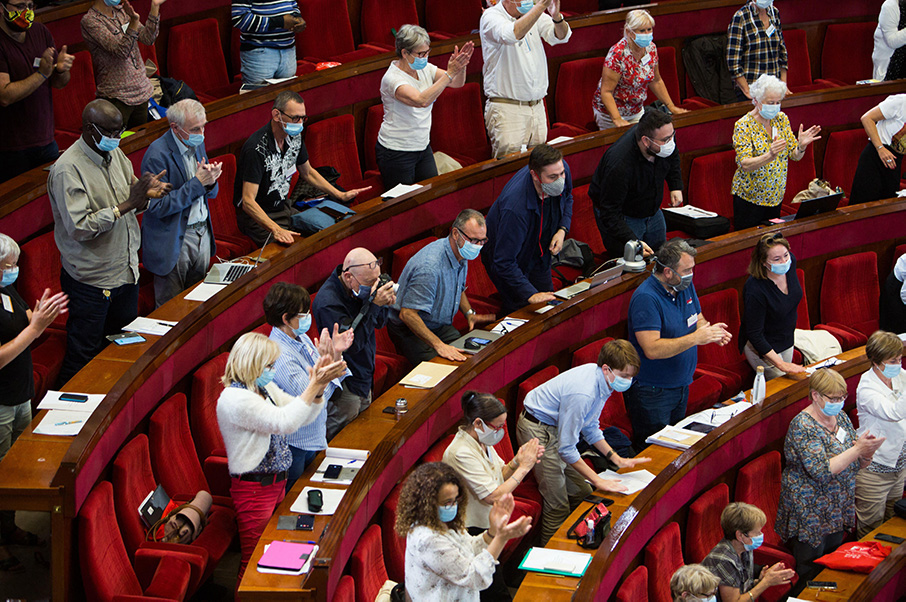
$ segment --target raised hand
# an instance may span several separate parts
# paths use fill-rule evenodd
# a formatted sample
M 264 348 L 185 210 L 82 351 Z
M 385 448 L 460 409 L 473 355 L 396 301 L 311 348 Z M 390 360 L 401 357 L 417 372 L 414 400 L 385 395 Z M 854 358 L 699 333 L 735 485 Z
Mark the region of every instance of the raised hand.
M 322 390 L 326 387 L 328 383 L 342 375 L 346 370 L 346 363 L 343 361 L 334 362 L 329 356 L 320 356 L 313 366 L 309 371 L 310 386 Z
M 520 447 L 515 456 L 516 461 L 520 466 L 531 469 L 536 463 L 540 462 L 540 459 L 544 452 L 544 447 L 540 445 L 538 438 L 532 438 Z
M 774 565 L 764 569 L 761 576 L 762 580 L 772 586 L 790 583 L 792 578 L 795 573 L 794 569 L 787 569 L 783 562 L 779 562 Z
M 703 325 L 699 326 L 696 331 L 697 345 L 704 345 L 712 343 L 717 343 L 721 345 L 727 344 L 732 336 L 726 328 L 726 324 L 722 323 L 718 323 L 713 325 L 706 321 Z
M 859 449 L 859 456 L 867 460 L 870 459 L 880 446 L 886 439 L 885 437 L 878 438 L 866 431 L 858 439 L 853 445 Z
M 39 72 L 46 77 L 50 77 L 54 68 L 54 59 L 55 49 L 52 47 L 48 47 L 42 54 L 39 64 L 38 69 Z
M 334 324 L 332 339 L 333 345 L 333 357 L 335 361 L 342 359 L 342 354 L 352 345 L 354 337 L 354 331 L 350 329 L 340 333 L 339 330 L 339 324 Z
M 821 138 L 820 134 L 821 128 L 817 125 L 812 126 L 807 130 L 803 131 L 803 126 L 800 124 L 797 138 L 799 147 L 804 150 L 811 143 Z
M 50 289 L 45 289 L 41 298 L 37 301 L 30 320 L 30 326 L 36 330 L 37 334 L 41 334 L 56 318 L 59 315 L 67 312 L 68 297 L 65 293 L 61 292 L 51 296 Z
M 166 170 L 162 170 L 159 174 L 143 174 L 142 179 L 144 180 L 146 176 L 150 176 L 147 187 L 146 196 L 150 198 L 160 198 L 164 196 L 172 190 L 172 186 L 170 183 L 161 181 L 161 178 L 166 175 Z
M 140 23 L 140 18 L 132 6 L 129 0 L 123 0 L 122 4 L 124 12 L 130 20 L 130 25 L 133 23 Z
M 195 176 L 203 186 L 207 187 L 211 186 L 216 182 L 216 178 L 213 172 L 209 167 L 209 165 L 204 158 L 197 165 Z
M 56 71 L 62 73 L 68 72 L 72 67 L 74 60 L 74 55 L 68 53 L 68 46 L 64 45 L 58 55 L 55 67 Z
M 787 148 L 787 143 L 786 139 L 778 137 L 772 141 L 769 149 L 769 153 L 772 159 L 776 157 Z

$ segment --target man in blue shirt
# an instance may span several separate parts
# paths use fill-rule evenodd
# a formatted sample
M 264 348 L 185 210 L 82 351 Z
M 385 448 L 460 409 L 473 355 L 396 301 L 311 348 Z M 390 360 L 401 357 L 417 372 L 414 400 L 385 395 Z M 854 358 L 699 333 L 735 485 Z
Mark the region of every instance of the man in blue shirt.
M 502 312 L 507 313 L 530 304 L 554 300 L 551 272 L 551 256 L 559 254 L 571 223 L 573 198 L 571 174 L 560 151 L 543 143 L 533 149 L 527 166 L 519 170 L 506 185 L 488 213 L 487 222 L 488 241 L 482 259 L 489 276 L 503 298 Z
M 639 356 L 631 344 L 624 340 L 614 340 L 603 345 L 596 364 L 585 364 L 565 372 L 529 392 L 525 399 L 524 410 L 517 420 L 517 439 L 520 445 L 536 437 L 545 453 L 533 469 L 543 500 L 540 546 L 546 544 L 580 501 L 595 490 L 619 492 L 627 489 L 617 481 L 602 479 L 580 456 L 577 447 L 580 437 L 620 468 L 632 467 L 651 460 L 647 458 L 625 459 L 616 454 L 604 438 L 599 422 L 605 403 L 613 391 L 626 391 L 639 369 Z
M 267 84 L 266 79 L 274 78 L 281 79 L 296 75 L 297 65 L 295 42 L 295 33 L 305 30 L 306 22 L 302 17 L 296 0 L 232 0 L 231 17 L 232 26 L 240 30 L 240 59 L 243 84 L 247 86 L 261 87 Z
M 465 294 L 468 261 L 476 258 L 487 241 L 485 219 L 478 211 L 466 209 L 457 214 L 447 238 L 430 243 L 409 260 L 400 277 L 397 300 L 391 309 L 388 331 L 397 349 L 415 366 L 438 355 L 452 361 L 465 361 L 467 356 L 449 344 L 461 335 L 451 323 L 458 309 L 465 315 L 470 331 L 477 325 L 493 322 L 497 317 L 491 314 L 477 314 L 472 308 Z
M 341 265 L 336 268 L 321 287 L 312 305 L 312 312 L 318 325 L 331 331 L 337 325 L 341 331 L 353 330 L 355 334 L 351 345 L 343 355 L 351 374 L 329 400 L 327 408 L 327 441 L 331 440 L 341 429 L 369 406 L 372 399 L 372 386 L 375 367 L 376 341 L 375 330 L 385 326 L 389 311 L 389 306 L 395 302 L 394 283 L 389 281 L 379 287 L 381 261 L 365 248 L 356 248 L 349 252 Z
M 699 301 L 692 282 L 696 250 L 683 240 L 674 238 L 662 245 L 656 255 L 654 272 L 634 293 L 630 302 L 628 317 L 629 339 L 641 355 L 641 375 L 623 397 L 633 429 L 634 446 L 642 450 L 647 438 L 669 424 L 674 424 L 685 417 L 688 388 L 692 381 L 697 362 L 697 346 L 713 343 L 724 345 L 730 342 L 731 336 L 723 323 L 711 325 L 701 313 Z

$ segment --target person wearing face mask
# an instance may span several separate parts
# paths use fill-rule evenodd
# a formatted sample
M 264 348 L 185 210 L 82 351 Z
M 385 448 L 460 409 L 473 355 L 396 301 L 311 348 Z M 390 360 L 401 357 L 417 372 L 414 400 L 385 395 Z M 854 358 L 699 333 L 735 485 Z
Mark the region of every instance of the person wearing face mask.
M 291 245 L 299 233 L 292 230 L 292 216 L 299 211 L 289 205 L 291 179 L 297 171 L 299 178 L 343 203 L 348 204 L 359 194 L 367 191 L 371 187 L 341 192 L 310 165 L 308 152 L 302 137 L 307 114 L 303 99 L 297 92 L 287 90 L 278 94 L 274 101 L 269 122 L 249 137 L 243 145 L 239 157 L 234 188 L 235 210 L 239 229 L 259 246 L 271 239 L 283 244 Z
M 894 516 L 894 503 L 903 497 L 906 474 L 906 397 L 906 377 L 902 369 L 903 343 L 897 335 L 890 332 L 877 331 L 869 337 L 865 350 L 872 367 L 860 379 L 856 394 L 859 427 L 858 434 L 869 433 L 886 439 L 874 454 L 871 464 L 858 472 L 855 487 L 857 537 L 862 537 L 885 521 Z
M 751 84 L 763 75 L 769 75 L 780 79 L 785 83 L 787 79 L 788 58 L 782 32 L 782 27 L 778 10 L 773 4 L 773 0 L 748 0 L 734 15 L 728 28 L 727 51 L 727 61 L 730 74 L 735 81 L 737 101 L 744 101 L 754 97 L 750 89 Z
M 468 356 L 449 344 L 461 336 L 452 323 L 456 312 L 461 311 L 465 317 L 470 331 L 479 325 L 492 322 L 497 318 L 492 314 L 478 314 L 473 310 L 465 293 L 468 262 L 477 258 L 487 241 L 487 229 L 484 215 L 472 209 L 465 209 L 456 216 L 448 237 L 428 244 L 410 259 L 401 273 L 396 301 L 391 307 L 388 325 L 388 332 L 397 350 L 415 365 L 439 356 L 452 361 L 465 361 Z
M 798 317 L 798 308 L 803 292 L 796 273 L 796 260 L 790 249 L 790 244 L 779 231 L 762 236 L 753 251 L 748 270 L 749 276 L 743 288 L 743 312 L 739 340 L 740 349 L 754 370 L 763 365 L 767 380 L 787 374 L 801 374 L 806 371 L 803 367 L 792 363 L 795 330 Z
M 670 584 L 671 592 L 674 602 L 717 602 L 716 592 L 720 582 L 714 574 L 700 564 L 688 564 L 677 569 L 671 577 Z
M 759 508 L 746 503 L 734 502 L 725 507 L 720 516 L 720 524 L 725 536 L 711 551 L 702 562 L 703 566 L 712 572 L 719 579 L 719 593 L 721 602 L 751 602 L 757 599 L 770 587 L 789 584 L 795 575 L 795 571 L 786 567 L 782 562 L 762 567 L 756 579 L 756 569 L 753 559 L 753 551 L 761 546 L 764 540 L 762 530 L 767 522 L 766 514 Z
M 45 25 L 34 22 L 34 3 L 29 0 L 7 0 L 0 3 L 0 100 L 0 131 L 4 132 L 0 140 L 0 183 L 38 166 L 56 159 L 60 153 L 54 138 L 53 97 L 51 88 L 63 88 L 69 81 L 73 57 L 64 45 L 58 54 L 52 35 Z
M 779 217 L 786 186 L 789 160 L 800 161 L 804 156 L 808 145 L 820 138 L 821 127 L 816 125 L 804 130 L 801 123 L 797 135 L 792 130 L 789 119 L 780 109 L 782 100 L 788 91 L 784 82 L 771 75 L 762 75 L 749 88 L 754 108 L 735 123 L 732 140 L 738 166 L 732 181 L 733 207 L 733 220 L 735 231 L 753 227 L 771 219 Z
M 170 105 L 167 114 L 170 130 L 152 143 L 143 156 L 141 170 L 156 173 L 166 169 L 165 179 L 173 188 L 167 195 L 150 203 L 142 222 L 143 264 L 154 276 L 155 303 L 158 307 L 192 285 L 203 279 L 215 252 L 215 245 L 208 201 L 216 197 L 219 189 L 217 181 L 221 174 L 221 163 L 209 163 L 204 146 L 205 108 L 197 100 L 186 99 Z
M 463 422 L 453 440 L 443 453 L 443 462 L 453 467 L 464 482 L 468 501 L 465 514 L 465 525 L 471 535 L 477 535 L 489 529 L 491 508 L 497 500 L 514 491 L 543 455 L 544 449 L 534 437 L 521 446 L 512 461 L 504 463 L 493 447 L 506 436 L 506 410 L 502 403 L 492 394 L 468 391 L 462 396 Z M 492 585 L 481 592 L 481 600 L 496 601 L 511 599 L 502 574 L 502 565 L 498 565 Z M 516 498 L 517 514 L 537 516 L 541 512 L 536 502 Z
M 692 381 L 697 362 L 697 346 L 715 343 L 722 346 L 730 342 L 732 336 L 724 323 L 711 324 L 702 314 L 699 300 L 692 282 L 696 251 L 682 239 L 675 238 L 664 243 L 656 253 L 654 271 L 632 295 L 628 312 L 629 338 L 641 357 L 641 370 L 632 387 L 624 393 L 624 400 L 633 430 L 633 443 L 636 449 L 644 449 L 646 439 L 668 424 L 675 424 L 685 417 L 688 388 Z
M 545 545 L 580 502 L 595 490 L 619 492 L 627 489 L 617 481 L 603 479 L 582 459 L 576 446 L 581 438 L 619 468 L 629 468 L 648 462 L 650 458 L 621 458 L 608 444 L 599 425 L 601 413 L 607 400 L 614 391 L 626 392 L 639 372 L 640 359 L 632 345 L 627 340 L 613 340 L 603 345 L 596 364 L 585 364 L 564 372 L 529 392 L 525 399 L 524 410 L 517 420 L 517 439 L 522 446 L 536 438 L 545 451 L 534 468 L 536 480 L 543 499 L 540 545 Z
M 622 39 L 608 50 L 604 63 L 602 75 L 595 92 L 592 104 L 596 122 L 600 130 L 626 126 L 639 121 L 643 114 L 643 105 L 649 88 L 673 115 L 688 112 L 673 103 L 659 72 L 657 48 L 653 42 L 654 19 L 647 10 L 632 10 L 627 13 Z
M 106 335 L 117 333 L 137 316 L 140 232 L 136 214 L 147 206 L 149 199 L 162 197 L 171 190 L 170 184 L 162 181 L 167 172 L 144 172 L 140 178 L 135 177 L 132 164 L 118 146 L 124 128 L 121 114 L 114 105 L 103 99 L 97 99 L 87 104 L 82 114 L 82 135 L 51 167 L 47 182 L 47 189 L 54 222 L 54 240 L 61 254 L 62 268 L 60 275 L 61 287 L 70 299 L 66 350 L 58 381 L 61 387 L 107 345 Z
M 775 530 L 795 558 L 799 582 L 790 594 L 795 596 L 808 580 L 814 579 L 822 567 L 812 561 L 838 548 L 843 541 L 845 533 L 855 528 L 855 489 L 857 472 L 871 464 L 874 454 L 886 439 L 867 433 L 857 434 L 843 408 L 847 395 L 847 384 L 843 377 L 833 369 L 823 368 L 814 372 L 809 380 L 809 405 L 792 419 L 784 443 L 785 466 L 783 470 Z
M 305 387 L 295 396 L 283 391 L 274 381 L 276 373 L 275 365 L 281 354 L 278 344 L 259 333 L 250 332 L 239 337 L 230 351 L 222 381 L 224 388 L 217 402 L 216 410 L 218 425 L 223 438 L 231 478 L 230 493 L 236 512 L 241 552 L 237 589 L 256 545 L 274 511 L 285 495 L 285 481 L 292 462 L 287 436 L 316 419 L 323 410 L 325 388 L 346 370 L 345 362 L 335 361 L 326 354 L 317 360 L 309 371 Z M 322 336 L 322 345 L 329 345 Z
M 321 287 L 312 305 L 312 313 L 317 324 L 332 331 L 336 324 L 342 331 L 351 330 L 355 333 L 351 346 L 342 354 L 352 373 L 342 381 L 342 388 L 337 390 L 329 399 L 327 410 L 326 434 L 328 442 L 343 428 L 371 404 L 376 352 L 376 330 L 386 325 L 390 307 L 396 300 L 393 281 L 382 282 L 380 278 L 382 261 L 366 249 L 360 247 L 351 250 L 346 256 L 342 264 L 337 266 Z
M 571 173 L 559 149 L 541 143 L 532 150 L 527 165 L 516 172 L 503 189 L 487 214 L 488 240 L 482 260 L 490 278 L 503 298 L 502 311 L 508 313 L 529 304 L 546 302 L 554 299 L 551 266 L 552 256 L 559 254 L 571 224 L 573 203 Z
M 655 110 L 647 110 L 637 125 L 628 131 L 606 150 L 595 171 L 588 192 L 592 201 L 595 220 L 609 257 L 623 257 L 625 242 L 639 239 L 642 243 L 644 257 L 650 257 L 666 240 L 666 223 L 661 209 L 665 181 L 670 191 L 670 204 L 675 207 L 683 204 L 682 182 L 680 156 L 676 146 L 676 137 L 671 115 Z
M 547 96 L 549 83 L 547 61 L 543 41 L 552 46 L 568 42 L 573 32 L 560 11 L 561 0 L 501 0 L 496 5 L 482 12 L 479 29 L 481 51 L 483 60 L 482 83 L 487 100 L 485 108 L 485 122 L 492 148 L 492 156 L 499 158 L 526 147 L 530 148 L 547 141 L 547 117 L 543 100 Z
M 400 493 L 394 529 L 397 535 L 406 538 L 405 569 L 405 591 L 407 600 L 430 600 L 436 602 L 479 602 L 479 592 L 491 586 L 499 556 L 508 540 L 524 536 L 531 527 L 531 517 L 523 516 L 511 521 L 516 506 L 512 494 L 503 494 L 490 509 L 488 530 L 478 535 L 469 535 L 465 528 L 465 517 L 469 501 L 462 480 L 453 468 L 442 462 L 420 464 L 407 478 Z
M 96 95 L 111 102 L 122 114 L 123 125 L 129 130 L 144 124 L 148 121 L 148 100 L 152 95 L 153 87 L 148 75 L 137 43 L 150 46 L 154 44 L 160 29 L 160 7 L 167 0 L 151 0 L 148 17 L 144 25 L 128 0 L 95 0 L 81 21 L 81 32 L 91 54 L 97 86 Z
M 381 80 L 381 96 L 384 110 L 375 150 L 377 162 L 385 189 L 389 190 L 399 184 L 412 184 L 438 175 L 430 143 L 433 104 L 447 87 L 458 88 L 464 86 L 467 67 L 475 46 L 470 40 L 461 49 L 455 47 L 445 70 L 428 62 L 430 39 L 426 30 L 417 25 L 408 24 L 401 26 L 396 36 L 396 53 L 399 58 L 391 63 Z
M 353 342 L 354 336 L 352 331 L 339 332 L 338 325 L 334 325 L 332 337 L 327 327 L 323 329 L 320 337 L 313 342 L 307 334 L 312 325 L 311 306 L 311 297 L 304 287 L 279 281 L 270 288 L 263 302 L 263 307 L 266 321 L 272 328 L 269 337 L 280 348 L 280 356 L 275 363 L 274 383 L 289 395 L 299 395 L 309 385 L 309 372 L 321 356 L 325 356 L 335 363 L 343 360 L 343 354 Z M 286 437 L 292 458 L 285 486 L 287 492 L 319 452 L 327 448 L 327 418 L 328 410 L 326 402 L 321 407 L 317 417 Z M 343 373 L 326 385 L 324 391 L 325 399 L 329 400 L 341 387 L 341 382 L 352 374 L 348 366 Z

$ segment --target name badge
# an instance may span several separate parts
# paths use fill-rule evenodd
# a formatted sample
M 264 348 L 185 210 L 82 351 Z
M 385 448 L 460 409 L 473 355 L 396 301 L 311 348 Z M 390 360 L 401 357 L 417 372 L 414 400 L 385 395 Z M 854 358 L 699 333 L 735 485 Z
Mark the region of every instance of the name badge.
M 846 435 L 846 431 L 841 427 L 837 430 L 836 434 L 836 438 L 841 444 L 845 443 Z
M 687 322 L 687 327 L 692 327 L 697 323 L 698 319 L 698 314 L 694 313 L 688 317 Z
M 766 35 L 769 37 L 773 36 L 776 30 L 774 25 L 772 23 L 765 31 Z
M 0 294 L 0 299 L 2 299 L 2 304 L 4 309 L 9 312 L 12 313 L 14 310 L 10 296 L 5 294 Z
M 297 167 L 294 163 L 290 168 L 287 169 L 286 174 L 286 178 L 288 179 L 292 177 L 297 171 Z
M 640 61 L 641 65 L 646 65 L 650 63 L 651 61 L 651 56 L 650 54 L 646 52 L 646 53 Z
M 40 65 L 41 61 L 41 57 L 36 57 L 33 62 L 33 66 L 34 68 L 38 68 Z
M 124 34 L 127 33 L 129 27 L 129 23 L 128 23 L 121 25 L 122 30 Z

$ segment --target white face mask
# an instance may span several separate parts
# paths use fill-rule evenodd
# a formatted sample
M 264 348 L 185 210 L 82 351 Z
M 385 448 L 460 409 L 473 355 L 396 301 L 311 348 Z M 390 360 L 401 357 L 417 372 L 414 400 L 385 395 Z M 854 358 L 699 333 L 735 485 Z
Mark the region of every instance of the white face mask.
M 476 432 L 479 442 L 487 446 L 492 447 L 501 441 L 504 435 L 504 429 L 493 429 L 485 423 L 479 418 L 480 427 L 476 427 Z
M 662 158 L 666 158 L 672 155 L 676 148 L 676 136 L 674 135 L 669 141 L 665 143 L 660 146 L 660 150 L 654 153 L 658 157 Z

